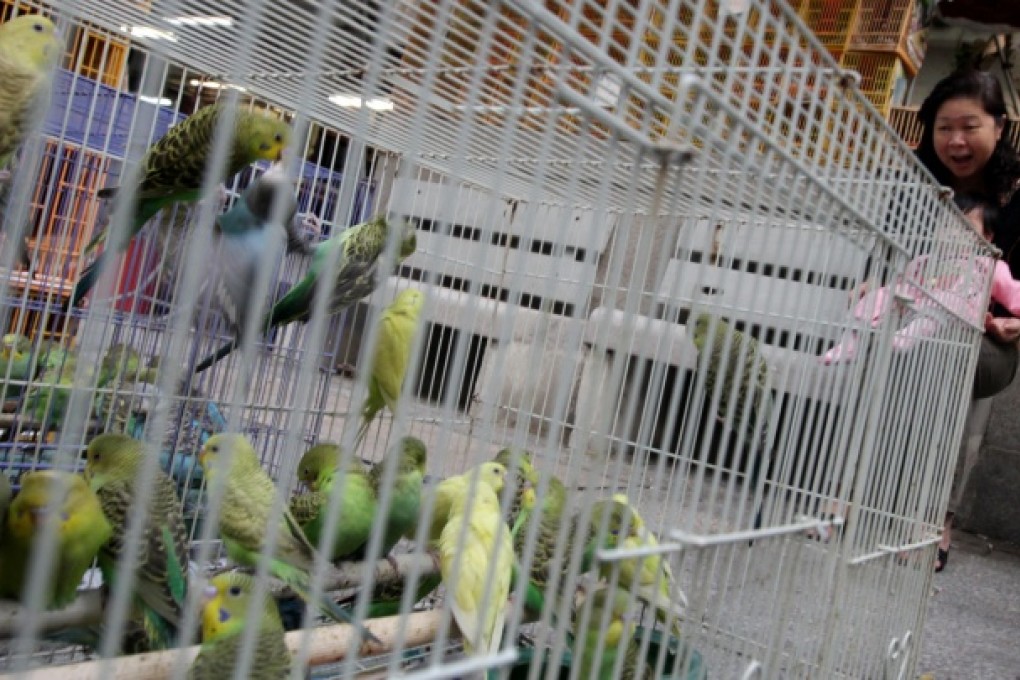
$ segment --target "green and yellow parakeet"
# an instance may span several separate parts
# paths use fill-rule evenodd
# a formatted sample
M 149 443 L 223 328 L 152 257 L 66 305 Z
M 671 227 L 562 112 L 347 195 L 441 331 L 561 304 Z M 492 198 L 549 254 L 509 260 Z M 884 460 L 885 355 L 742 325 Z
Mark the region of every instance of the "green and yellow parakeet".
M 89 568 L 100 549 L 112 535 L 113 530 L 103 513 L 99 500 L 80 476 L 57 470 L 26 472 L 21 478 L 21 489 L 10 505 L 0 548 L 0 597 L 21 600 L 28 585 L 34 538 L 42 533 L 49 518 L 50 503 L 56 498 L 56 548 L 43 602 L 45 607 L 51 609 L 62 608 L 74 600 L 85 571 Z
M 465 651 L 469 654 L 491 654 L 497 652 L 501 644 L 512 577 L 514 557 L 510 531 L 502 517 L 498 495 L 489 484 L 478 481 L 455 490 L 448 517 L 438 542 L 442 580 L 446 588 L 446 600 L 464 640 Z
M 472 478 L 477 475 L 481 482 L 487 485 L 498 494 L 503 490 L 507 472 L 503 465 L 493 462 L 487 462 L 479 465 L 466 473 L 445 479 L 436 485 L 432 491 L 434 497 L 433 504 L 433 510 L 428 538 L 430 543 L 434 545 L 439 541 L 442 532 L 448 521 L 454 499 L 465 492 L 472 483 Z
M 760 438 L 767 427 L 772 408 L 772 401 L 768 386 L 768 366 L 760 350 L 758 340 L 732 328 L 719 319 L 712 337 L 705 383 L 706 399 L 710 399 L 718 384 L 720 392 L 717 416 L 720 421 L 727 422 L 734 432 L 745 427 L 745 445 L 753 447 L 758 441 L 755 436 L 756 429 Z M 708 347 L 711 316 L 702 312 L 695 320 L 692 339 L 700 354 Z M 744 419 L 748 409 L 746 423 Z
M 512 461 L 517 458 L 517 465 L 515 477 L 514 496 L 510 506 L 508 524 L 512 527 L 516 525 L 522 509 L 522 499 L 528 489 L 537 486 L 539 479 L 538 473 L 533 466 L 533 455 L 527 451 L 515 451 L 509 448 L 504 448 L 494 457 L 493 461 L 504 466 L 508 473 L 513 469 Z
M 608 581 L 612 575 L 615 564 L 619 566 L 618 587 L 628 592 L 633 589 L 639 599 L 655 609 L 657 619 L 666 622 L 671 616 L 677 629 L 687 603 L 686 597 L 676 584 L 672 569 L 664 555 L 654 554 L 645 557 L 624 559 L 617 562 L 604 562 L 598 565 L 599 576 Z M 600 547 L 606 549 L 635 549 L 659 545 L 657 539 L 647 528 L 643 520 L 624 494 L 615 494 L 612 499 L 597 501 L 592 510 L 588 550 L 593 552 Z M 597 533 L 606 514 L 609 518 L 605 536 L 600 538 Z
M 587 625 L 582 627 L 583 620 L 581 607 L 575 612 L 574 647 L 574 659 L 580 658 L 580 673 L 578 677 L 587 680 L 634 680 L 638 678 L 651 680 L 654 676 L 654 666 L 646 661 L 641 674 L 636 674 L 639 663 L 640 639 L 635 639 L 637 602 L 632 602 L 630 595 L 625 589 L 602 589 L 595 592 Z M 617 661 L 621 652 L 625 655 L 618 675 L 613 674 Z
M 51 347 L 43 360 L 43 368 L 35 383 L 26 391 L 24 407 L 25 411 L 42 430 L 47 431 L 59 430 L 67 413 L 77 365 L 77 354 L 72 350 L 68 350 L 58 347 Z
M 309 319 L 319 287 L 318 281 L 333 257 L 338 257 L 332 284 L 323 286 L 323 291 L 330 296 L 326 306 L 328 314 L 335 314 L 370 294 L 378 283 L 377 268 L 390 234 L 399 239 L 398 262 L 410 256 L 416 248 L 415 225 L 408 223 L 401 228 L 391 224 L 382 216 L 371 221 L 348 228 L 338 235 L 319 244 L 314 251 L 309 269 L 304 277 L 272 306 L 261 325 L 263 332 L 295 322 L 305 322 Z M 239 338 L 235 338 L 201 361 L 196 367 L 195 372 L 202 372 L 232 352 L 239 345 Z
M 416 531 L 421 508 L 421 498 L 427 461 L 426 445 L 418 438 L 407 436 L 400 439 L 390 454 L 398 456 L 396 472 L 384 529 L 384 534 L 381 551 L 382 556 L 386 557 L 402 536 L 413 539 Z M 381 497 L 384 478 L 385 463 L 379 463 L 370 471 L 370 478 L 377 500 Z
M 214 484 L 218 475 L 224 475 L 224 489 L 219 521 L 220 534 L 229 557 L 239 565 L 252 567 L 257 566 L 261 553 L 266 549 L 265 537 L 275 496 L 277 490 L 271 478 L 262 470 L 256 452 L 242 434 L 224 433 L 214 435 L 206 442 L 198 457 L 209 484 Z M 285 508 L 282 514 L 275 548 L 269 563 L 270 573 L 288 585 L 306 602 L 310 602 L 310 575 L 314 567 L 316 552 L 290 511 Z M 362 636 L 378 641 L 371 633 L 352 621 L 350 616 L 326 596 L 314 603 L 328 616 L 339 622 L 351 623 Z M 229 460 L 229 468 L 221 469 L 220 458 Z
M 15 17 L 0 26 L 0 70 L 3 74 L 0 84 L 0 169 L 7 168 L 29 129 L 36 100 L 49 88 L 52 68 L 62 54 L 63 45 L 57 34 L 53 22 L 41 15 L 33 14 Z
M 28 381 L 34 373 L 34 364 L 32 354 L 32 344 L 30 339 L 22 335 L 16 334 L 5 334 L 0 342 L 0 381 Z M 24 386 L 7 382 L 4 392 L 0 397 L 7 399 L 19 397 L 23 393 Z
M 152 486 L 143 491 L 135 488 L 145 458 L 144 443 L 124 435 L 108 433 L 96 437 L 88 444 L 84 476 L 99 499 L 104 513 L 113 528 L 113 535 L 100 552 L 99 561 L 106 584 L 112 588 L 115 584 L 122 554 L 126 546 L 124 541 L 131 515 L 146 507 L 147 517 L 142 532 L 134 569 L 136 576 L 134 588 L 137 617 L 146 635 L 149 649 L 165 649 L 172 645 L 186 598 L 189 552 L 187 531 L 174 482 L 161 470 L 156 470 Z
M 380 326 L 375 345 L 368 382 L 368 395 L 362 408 L 362 422 L 356 441 L 360 442 L 367 432 L 369 426 L 379 411 L 385 406 L 395 413 L 402 386 L 411 356 L 413 343 L 417 330 L 420 313 L 424 302 L 424 294 L 412 287 L 401 292 L 391 304 L 380 315 Z
M 188 680 L 226 680 L 233 677 L 244 638 L 243 633 L 248 625 L 258 625 L 258 632 L 251 651 L 252 657 L 246 678 L 253 680 L 278 680 L 289 676 L 291 661 L 290 653 L 285 641 L 284 630 L 275 602 L 268 592 L 260 607 L 253 611 L 257 605 L 254 601 L 255 580 L 249 575 L 236 572 L 227 572 L 214 576 L 206 590 L 202 613 L 202 646 L 187 675 Z
M 322 533 L 325 527 L 331 492 L 336 479 L 343 478 L 337 510 L 340 516 L 330 557 L 334 561 L 348 557 L 364 546 L 370 535 L 376 508 L 376 496 L 367 471 L 359 458 L 349 457 L 344 461 L 340 447 L 334 444 L 325 443 L 314 446 L 305 453 L 298 465 L 299 477 L 312 491 L 296 495 L 290 500 L 290 510 L 311 543 L 316 546 L 322 546 Z
M 174 204 L 195 202 L 199 199 L 206 166 L 211 156 L 219 118 L 226 105 L 214 104 L 200 109 L 172 128 L 158 141 L 147 150 L 140 162 L 141 171 L 133 220 L 124 234 L 120 234 L 117 242 L 107 242 L 104 251 L 82 272 L 71 296 L 70 306 L 77 305 L 97 281 L 108 253 L 120 253 L 148 221 L 162 209 Z M 223 179 L 231 177 L 252 163 L 260 160 L 277 161 L 290 139 L 290 128 L 285 122 L 256 111 L 251 111 L 238 107 L 235 112 L 232 142 L 224 170 Z M 113 197 L 117 192 L 116 187 L 99 191 L 99 197 Z M 99 241 L 101 234 L 88 245 L 89 250 Z
M 528 583 L 523 589 L 525 610 L 531 618 L 539 619 L 547 603 L 553 603 L 554 612 L 558 606 L 556 601 L 568 582 L 568 570 L 573 549 L 574 531 L 568 529 L 564 538 L 560 539 L 561 523 L 567 519 L 567 489 L 559 479 L 550 476 L 545 494 L 538 505 L 535 490 L 529 483 L 522 495 L 522 507 L 512 531 L 515 553 L 522 560 L 527 549 L 528 527 L 531 514 L 537 510 L 539 514 L 537 532 L 534 541 L 535 548 L 528 575 Z M 562 547 L 558 567 L 559 573 L 555 591 L 548 592 L 553 582 L 557 545 L 561 543 Z

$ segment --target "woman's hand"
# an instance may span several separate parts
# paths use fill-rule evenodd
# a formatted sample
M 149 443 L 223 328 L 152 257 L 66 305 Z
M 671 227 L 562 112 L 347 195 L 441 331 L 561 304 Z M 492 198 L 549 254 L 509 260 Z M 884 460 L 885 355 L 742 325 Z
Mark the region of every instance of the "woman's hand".
M 990 313 L 986 313 L 985 322 L 985 329 L 988 334 L 1000 341 L 1005 343 L 1014 342 L 1020 339 L 1020 319 L 1011 317 L 993 317 Z

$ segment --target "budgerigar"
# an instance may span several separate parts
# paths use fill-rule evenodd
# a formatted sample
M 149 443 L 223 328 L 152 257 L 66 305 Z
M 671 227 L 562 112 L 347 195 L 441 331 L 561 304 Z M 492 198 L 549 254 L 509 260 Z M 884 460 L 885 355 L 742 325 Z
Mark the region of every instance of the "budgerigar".
M 427 461 L 426 445 L 418 438 L 406 436 L 399 440 L 390 455 L 398 455 L 396 474 L 393 481 L 389 507 L 385 524 L 381 555 L 386 557 L 402 536 L 412 539 L 416 532 L 421 506 L 421 497 Z M 370 473 L 371 482 L 377 499 L 381 497 L 384 478 L 385 462 L 375 466 Z
M 328 519 L 327 510 L 335 480 L 343 477 L 343 486 L 340 492 L 338 510 L 340 518 L 337 523 L 334 542 L 330 556 L 333 561 L 347 558 L 361 548 L 369 538 L 376 509 L 376 497 L 367 471 L 361 461 L 353 456 L 344 461 L 340 447 L 334 444 L 324 443 L 314 446 L 305 453 L 298 465 L 298 477 L 310 488 L 309 492 L 296 495 L 290 500 L 290 510 L 311 543 L 321 547 L 325 524 Z M 345 461 L 346 467 L 340 468 Z
M 508 473 L 513 469 L 512 461 L 516 456 L 517 462 L 514 490 L 514 497 L 511 502 L 508 515 L 508 524 L 512 527 L 516 525 L 522 509 L 522 499 L 527 490 L 536 486 L 539 481 L 539 476 L 533 465 L 533 458 L 531 453 L 527 451 L 515 451 L 509 448 L 504 448 L 494 457 L 493 461 L 504 466 Z
M 32 344 L 30 339 L 22 335 L 16 334 L 5 334 L 0 342 L 0 381 L 8 380 L 8 370 L 10 381 L 26 381 L 34 374 L 34 364 L 32 354 Z M 19 397 L 23 391 L 23 386 L 8 382 L 4 391 L 0 395 L 4 400 Z
M 670 564 L 664 555 L 655 554 L 640 558 L 625 559 L 615 563 L 619 565 L 618 587 L 629 592 L 634 589 L 638 598 L 655 609 L 657 618 L 665 623 L 672 616 L 676 630 L 687 603 L 686 597 L 676 584 Z M 588 550 L 593 551 L 598 547 L 609 549 L 634 549 L 659 545 L 657 539 L 647 528 L 643 520 L 624 494 L 615 494 L 612 499 L 599 501 L 593 506 L 591 520 Z M 604 562 L 598 565 L 599 576 L 607 580 L 611 578 L 614 567 L 612 562 Z M 597 533 L 606 514 L 608 520 L 605 536 L 600 539 Z
M 411 356 L 413 343 L 417 330 L 420 313 L 424 302 L 424 294 L 412 287 L 399 293 L 396 298 L 381 314 L 379 322 L 380 327 L 376 339 L 368 382 L 368 395 L 362 408 L 362 423 L 357 436 L 358 443 L 363 439 L 373 419 L 384 406 L 388 407 L 391 413 L 395 413 L 402 386 Z
M 260 274 L 269 277 L 268 292 L 275 289 L 276 276 L 285 251 L 300 251 L 310 254 L 312 250 L 296 230 L 294 218 L 298 207 L 294 184 L 287 176 L 280 165 L 274 165 L 247 188 L 229 210 L 217 219 L 214 265 L 209 282 L 215 302 L 235 334 L 243 333 L 248 317 L 258 305 L 254 296 Z M 280 216 L 276 221 L 272 219 L 275 214 Z
M 589 619 L 586 626 L 582 627 L 583 620 L 581 607 L 575 612 L 574 644 L 575 660 L 580 656 L 580 678 L 596 680 L 608 680 L 615 678 L 622 680 L 650 679 L 654 677 L 654 665 L 645 661 L 642 674 L 638 675 L 637 670 L 639 664 L 640 640 L 635 638 L 638 602 L 632 602 L 627 590 L 617 589 L 613 591 L 602 589 L 594 593 Z M 612 674 L 621 652 L 624 657 L 618 676 Z
M 224 491 L 219 520 L 220 534 L 229 557 L 241 566 L 257 566 L 261 554 L 265 549 L 265 538 L 276 491 L 273 481 L 262 469 L 255 451 L 243 434 L 221 433 L 207 440 L 199 455 L 199 461 L 209 484 L 215 483 L 217 476 L 224 475 Z M 309 602 L 311 586 L 310 577 L 316 557 L 315 550 L 288 509 L 284 508 L 274 551 L 270 560 L 270 573 L 285 583 L 305 600 Z M 352 621 L 350 616 L 326 596 L 314 603 L 327 615 L 339 622 L 352 623 L 362 636 L 378 641 L 371 633 Z M 220 470 L 219 460 L 229 458 L 229 468 Z
M 527 486 L 522 495 L 522 508 L 512 529 L 515 553 L 522 560 L 528 547 L 528 527 L 532 513 L 539 512 L 537 531 L 534 541 L 534 554 L 527 577 L 527 585 L 523 588 L 525 609 L 529 616 L 536 619 L 541 617 L 547 603 L 555 603 L 567 584 L 569 567 L 573 548 L 574 532 L 568 529 L 561 540 L 560 535 L 562 522 L 569 520 L 567 513 L 567 489 L 560 480 L 551 476 L 548 481 L 548 486 L 540 504 L 536 503 L 535 487 Z M 559 571 L 556 591 L 549 592 L 554 576 L 554 568 Z M 554 563 L 557 547 L 562 542 L 560 561 L 558 565 Z
M 499 495 L 504 486 L 507 472 L 503 465 L 493 462 L 487 462 L 479 465 L 466 473 L 448 478 L 442 481 L 433 488 L 433 510 L 428 537 L 431 544 L 438 542 L 449 517 L 454 498 L 465 491 L 472 483 L 472 477 L 479 476 L 480 481 L 488 486 Z
M 104 251 L 82 272 L 71 296 L 70 306 L 77 305 L 95 284 L 109 254 L 121 252 L 148 221 L 164 208 L 177 203 L 190 203 L 199 200 L 206 166 L 211 157 L 219 118 L 226 105 L 214 104 L 200 109 L 172 128 L 158 141 L 147 150 L 140 162 L 141 168 L 135 211 L 126 233 L 120 234 L 116 242 L 107 242 Z M 232 140 L 222 178 L 229 178 L 257 160 L 278 161 L 290 138 L 290 128 L 285 122 L 262 113 L 237 107 L 235 114 Z M 116 187 L 99 191 L 99 197 L 113 197 L 117 192 Z M 102 235 L 95 238 L 88 248 L 97 244 Z
M 466 653 L 482 655 L 495 653 L 500 647 L 511 583 L 514 557 L 510 531 L 502 517 L 497 493 L 486 483 L 477 482 L 460 488 L 455 492 L 448 517 L 439 539 L 440 570 L 446 589 L 446 601 L 462 634 Z
M 146 635 L 149 649 L 166 649 L 173 643 L 186 598 L 189 552 L 187 531 L 173 480 L 161 470 L 156 470 L 152 485 L 144 491 L 135 488 L 145 457 L 143 443 L 124 435 L 110 433 L 96 436 L 87 446 L 85 477 L 100 501 L 104 513 L 113 528 L 113 535 L 100 552 L 99 561 L 105 583 L 112 589 L 117 580 L 121 557 L 126 547 L 125 536 L 131 516 L 144 508 L 147 515 L 140 539 L 139 551 L 133 564 L 135 575 L 134 591 L 137 617 Z
M 214 576 L 206 590 L 202 613 L 202 646 L 187 675 L 188 680 L 226 680 L 233 677 L 243 643 L 245 630 L 248 625 L 258 625 L 258 631 L 251 652 L 252 656 L 249 669 L 245 677 L 251 680 L 277 680 L 288 677 L 291 664 L 290 653 L 285 641 L 284 630 L 275 601 L 268 593 L 259 608 L 253 612 L 255 581 L 250 575 L 237 572 L 227 572 Z
M 270 308 L 260 327 L 263 332 L 295 322 L 306 322 L 310 316 L 319 286 L 318 281 L 333 257 L 338 257 L 332 285 L 325 285 L 322 290 L 330 296 L 326 306 L 328 314 L 335 314 L 370 294 L 377 285 L 377 268 L 390 234 L 395 233 L 400 242 L 398 249 L 398 262 L 413 254 L 416 247 L 415 228 L 409 223 L 397 228 L 382 216 L 369 222 L 348 228 L 338 235 L 319 244 L 316 248 L 306 275 Z M 232 352 L 238 345 L 239 339 L 235 338 L 201 361 L 196 367 L 195 372 L 202 372 Z
M 50 504 L 55 499 L 56 543 L 51 572 L 48 577 L 42 606 L 51 609 L 62 608 L 74 600 L 85 572 L 92 563 L 100 549 L 112 535 L 113 530 L 103 513 L 99 500 L 80 476 L 57 470 L 26 472 L 21 478 L 21 489 L 10 505 L 0 547 L 0 597 L 21 600 L 26 594 L 30 570 L 36 568 L 31 562 L 35 537 L 41 535 L 50 516 Z
M 705 382 L 706 399 L 710 398 L 719 384 L 720 394 L 717 417 L 724 422 L 730 416 L 731 427 L 737 432 L 737 428 L 746 427 L 744 443 L 748 446 L 753 446 L 757 443 L 755 429 L 760 438 L 767 427 L 772 408 L 772 402 L 768 387 L 768 366 L 760 350 L 758 340 L 732 328 L 719 319 L 712 338 Z M 702 312 L 695 320 L 692 339 L 700 354 L 708 347 L 711 316 Z M 746 409 L 751 409 L 747 414 L 747 423 L 743 423 Z M 727 349 L 727 337 L 732 335 Z
M 7 168 L 29 129 L 36 100 L 49 89 L 53 66 L 62 54 L 63 46 L 52 21 L 42 15 L 32 14 L 15 17 L 0 26 L 0 70 L 3 74 L 0 84 L 0 170 Z
M 77 367 L 77 354 L 72 350 L 68 350 L 58 347 L 51 347 L 43 359 L 43 367 L 36 383 L 26 391 L 24 407 L 26 412 L 38 426 L 46 431 L 60 430 L 68 408 Z M 86 380 L 92 372 L 86 370 Z

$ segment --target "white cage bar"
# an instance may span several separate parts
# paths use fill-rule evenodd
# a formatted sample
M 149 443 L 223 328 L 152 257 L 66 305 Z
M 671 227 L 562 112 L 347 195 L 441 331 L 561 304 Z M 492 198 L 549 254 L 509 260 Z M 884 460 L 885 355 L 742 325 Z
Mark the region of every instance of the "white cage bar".
M 218 520 L 226 494 L 204 478 L 196 453 L 215 432 L 242 432 L 278 488 L 271 515 L 279 519 L 297 482 L 298 459 L 313 443 L 342 443 L 346 460 L 380 464 L 382 502 L 395 494 L 392 449 L 404 435 L 419 437 L 429 450 L 419 526 L 382 562 L 383 519 L 375 522 L 363 564 L 317 565 L 313 590 L 354 592 L 350 612 L 382 640 L 359 648 L 342 629 L 314 628 L 315 613 L 287 618 L 295 670 L 322 677 L 404 673 L 426 679 L 489 671 L 512 677 L 580 677 L 584 638 L 573 626 L 592 626 L 589 638 L 603 651 L 610 621 L 591 606 L 601 579 L 609 593 L 627 591 L 621 652 L 632 644 L 649 673 L 665 677 L 912 677 L 981 328 L 972 311 L 987 301 L 991 252 L 789 6 L 772 0 L 650 0 L 303 2 L 114 1 L 4 4 L 6 14 L 42 11 L 57 22 L 68 51 L 54 71 L 51 96 L 8 181 L 0 269 L 4 332 L 0 469 L 18 487 L 23 472 L 48 468 L 81 471 L 85 444 L 103 431 L 123 431 L 146 442 L 145 479 L 162 468 L 174 479 L 191 540 L 190 593 L 181 613 L 179 646 L 196 644 L 204 580 L 225 565 Z M 379 215 L 415 226 L 416 249 L 401 261 L 396 233 L 388 237 L 372 291 L 335 315 L 319 295 L 307 319 L 249 338 L 231 355 L 199 374 L 196 364 L 235 334 L 212 287 L 229 246 L 212 226 L 271 165 L 261 161 L 224 180 L 208 173 L 198 202 L 170 205 L 149 222 L 80 306 L 66 310 L 74 280 L 94 255 L 84 247 L 105 226 L 127 232 L 128 212 L 95 192 L 131 178 L 147 148 L 181 121 L 215 102 L 280 118 L 293 127 L 282 170 L 296 183 L 297 227 L 311 246 Z M 428 490 L 509 448 L 533 452 L 536 509 L 565 489 L 563 522 L 549 534 L 537 511 L 521 524 L 515 558 L 520 574 L 547 562 L 550 607 L 531 612 L 521 582 L 507 606 L 503 644 L 463 656 L 446 589 L 410 592 L 437 571 L 427 540 L 434 509 Z M 93 570 L 67 612 L 44 611 L 43 574 L 0 614 L 0 670 L 65 673 L 68 662 L 96 675 L 183 677 L 194 650 L 96 660 L 120 641 L 109 632 L 131 622 L 131 576 L 98 612 L 98 573 Z M 409 287 L 426 296 L 396 411 L 385 410 L 355 443 L 383 309 Z M 312 266 L 307 254 L 266 257 L 251 282 L 253 326 Z M 625 572 L 650 555 L 672 566 L 663 621 Z M 397 571 L 411 581 L 389 618 L 372 617 L 373 589 Z M 592 510 L 617 492 L 641 514 L 612 528 Z M 514 454 L 501 503 L 508 530 L 520 456 Z M 232 129 L 223 124 L 206 167 L 226 164 Z M 55 559 L 54 530 L 43 531 L 33 574 Z M 141 366 L 102 366 L 118 345 L 136 351 Z M 227 674 L 253 670 L 254 634 Z M 101 624 L 103 632 L 88 645 L 66 633 Z M 856 356 L 827 364 L 834 346 L 850 343 Z M 263 570 L 255 590 L 286 598 Z M 504 605 L 489 583 L 481 607 Z M 287 208 L 276 194 L 272 221 L 283 222 Z M 884 288 L 882 315 L 867 307 Z M 137 545 L 143 520 L 127 527 Z M 494 584 L 501 565 L 481 569 Z M 855 309 L 863 282 L 872 287 Z

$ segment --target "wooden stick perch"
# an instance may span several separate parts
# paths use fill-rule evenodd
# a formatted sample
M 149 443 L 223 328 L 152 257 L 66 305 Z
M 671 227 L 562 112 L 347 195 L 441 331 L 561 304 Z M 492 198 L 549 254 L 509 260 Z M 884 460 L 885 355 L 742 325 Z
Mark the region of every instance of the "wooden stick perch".
M 83 590 L 71 605 L 61 610 L 42 612 L 40 616 L 40 635 L 69 628 L 102 624 L 103 617 L 103 599 L 100 589 Z M 437 560 L 427 553 L 423 554 L 400 554 L 391 561 L 385 559 L 377 561 L 374 567 L 374 583 L 378 584 L 395 582 L 408 576 L 417 565 L 422 577 L 438 573 Z M 328 592 L 351 589 L 360 586 L 362 563 L 347 562 L 327 573 L 323 589 Z M 0 640 L 15 637 L 20 631 L 20 627 L 26 616 L 27 608 L 16 602 L 0 599 Z M 289 588 L 275 582 L 270 586 L 273 597 L 279 597 L 290 594 Z
M 120 657 L 112 661 L 101 678 L 100 674 L 101 661 L 93 661 L 43 668 L 25 673 L 23 677 L 32 680 L 161 680 L 169 677 L 180 653 L 185 654 L 189 666 L 201 648 L 197 645 L 186 648 Z M 286 634 L 286 642 L 293 655 L 298 652 L 304 635 L 310 635 L 309 663 L 314 666 L 338 662 L 349 652 L 352 642 L 357 642 L 357 635 L 347 624 L 292 631 Z M 433 640 L 443 618 L 442 609 L 407 614 L 402 645 L 406 648 L 423 645 Z M 360 649 L 361 656 L 370 656 L 392 651 L 396 645 L 402 617 L 398 615 L 363 622 L 364 626 L 383 643 L 364 642 Z M 455 626 L 451 626 L 451 637 L 458 635 Z

